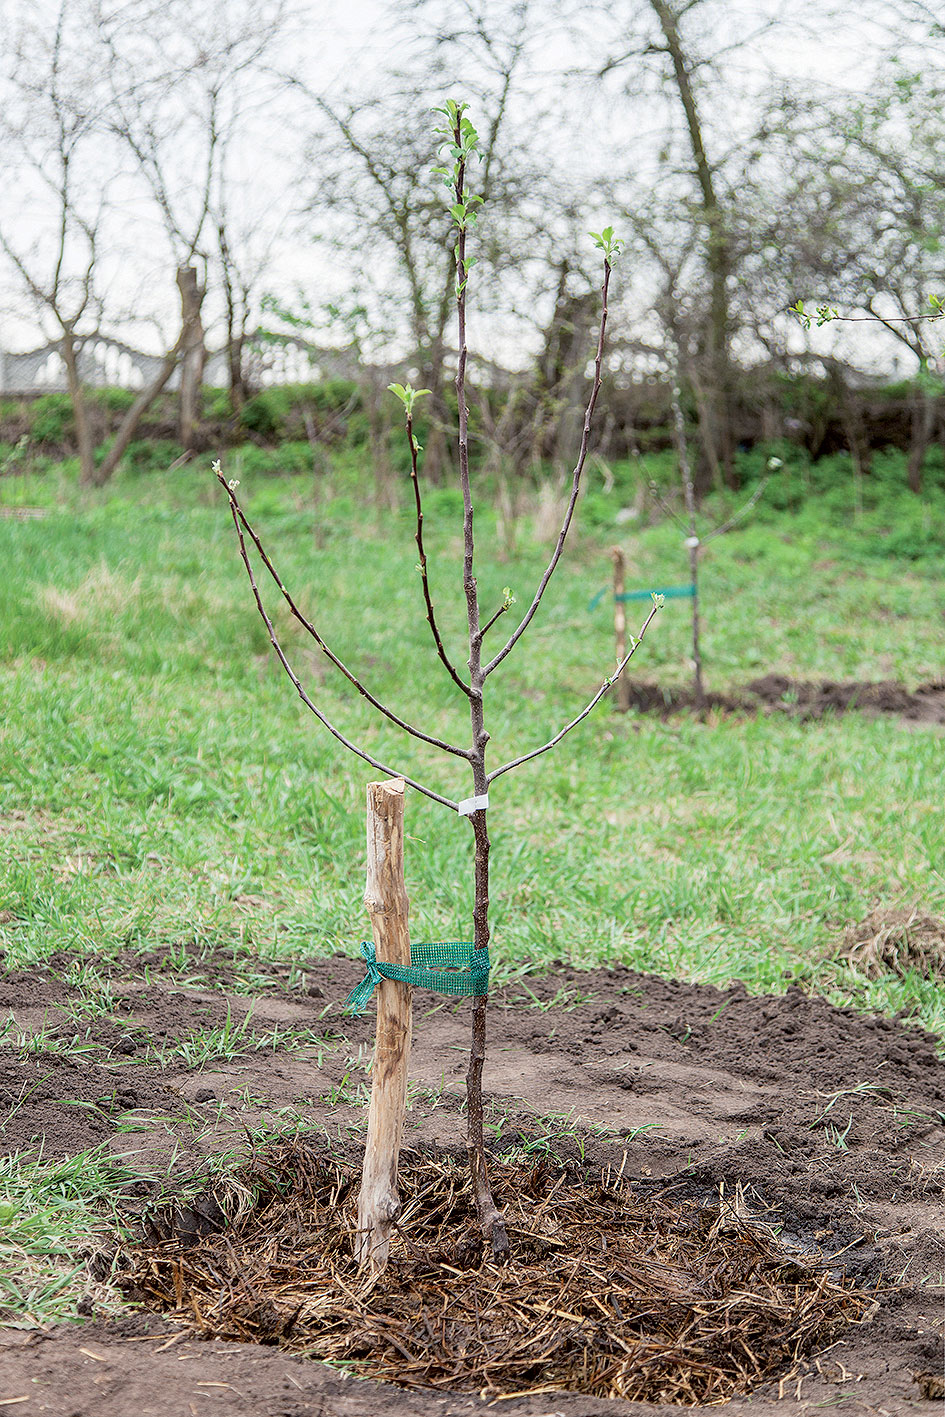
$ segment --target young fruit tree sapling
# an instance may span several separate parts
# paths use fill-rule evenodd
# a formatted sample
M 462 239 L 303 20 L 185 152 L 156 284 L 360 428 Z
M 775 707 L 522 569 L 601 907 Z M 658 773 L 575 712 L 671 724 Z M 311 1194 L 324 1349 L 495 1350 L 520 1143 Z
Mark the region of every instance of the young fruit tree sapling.
M 702 551 L 707 543 L 730 530 L 749 512 L 763 492 L 768 478 L 762 480 L 745 503 L 723 523 L 700 534 L 694 482 L 680 389 L 679 352 L 675 341 L 670 341 L 670 398 L 672 417 L 672 433 L 686 510 L 686 519 L 683 523 L 662 498 L 655 482 L 650 482 L 650 491 L 662 510 L 674 520 L 685 533 L 684 543 L 689 559 L 691 599 L 692 654 L 695 704 L 700 713 L 704 712 L 706 705 L 700 635 L 699 570 Z M 781 465 L 776 458 L 768 462 L 769 471 Z
M 468 657 L 464 676 L 451 661 L 439 629 L 430 589 L 424 543 L 418 443 L 414 431 L 415 404 L 425 391 L 398 384 L 390 386 L 403 405 L 415 505 L 418 564 L 426 615 L 438 657 L 457 688 L 468 700 L 470 731 L 468 746 L 452 744 L 408 722 L 377 698 L 331 648 L 288 591 L 237 498 L 235 482 L 225 480 L 219 462 L 213 467 L 229 498 L 241 556 L 257 607 L 277 656 L 304 704 L 342 745 L 392 778 L 397 778 L 439 804 L 468 817 L 474 837 L 474 950 L 486 951 L 490 941 L 489 905 L 490 841 L 488 811 L 490 789 L 498 778 L 552 749 L 591 712 L 624 671 L 663 600 L 657 595 L 638 637 L 630 635 L 628 649 L 582 710 L 548 741 L 488 770 L 485 684 L 516 646 L 533 620 L 560 559 L 575 512 L 589 446 L 592 420 L 600 389 L 611 273 L 621 245 L 610 227 L 591 235 L 603 256 L 602 302 L 593 377 L 566 510 L 551 556 L 526 611 L 503 644 L 490 658 L 484 654 L 484 640 L 516 601 L 507 589 L 497 608 L 483 620 L 475 573 L 474 511 L 470 482 L 466 375 L 468 355 L 466 330 L 468 285 L 475 258 L 467 256 L 467 243 L 481 199 L 470 193 L 466 178 L 469 165 L 478 156 L 478 137 L 463 104 L 450 100 L 439 110 L 446 123 L 436 131 L 447 165 L 436 169 L 450 192 L 450 211 L 455 232 L 455 293 L 458 341 L 456 384 L 458 407 L 458 460 L 463 509 L 463 555 L 462 582 L 467 614 Z M 416 739 L 466 762 L 471 776 L 472 798 L 459 802 L 392 768 L 349 739 L 312 700 L 285 653 L 261 594 L 248 543 L 254 548 L 294 619 L 306 630 L 326 657 L 379 714 Z M 479 1227 L 496 1260 L 508 1255 L 509 1243 L 503 1218 L 493 1199 L 487 1170 L 483 1132 L 482 1074 L 486 1051 L 487 992 L 473 995 L 467 1087 L 468 1119 L 467 1147 Z M 379 1268 L 385 1261 L 361 1248 L 361 1258 Z M 396 1154 L 388 1170 L 396 1178 Z M 388 1211 L 394 1211 L 397 1202 L 389 1197 Z

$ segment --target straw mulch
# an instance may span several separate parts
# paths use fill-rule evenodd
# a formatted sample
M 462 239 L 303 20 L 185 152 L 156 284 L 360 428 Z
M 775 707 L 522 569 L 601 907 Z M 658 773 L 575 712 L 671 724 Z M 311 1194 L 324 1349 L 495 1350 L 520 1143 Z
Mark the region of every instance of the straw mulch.
M 872 980 L 892 971 L 902 978 L 914 972 L 925 978 L 940 979 L 945 977 L 945 920 L 924 914 L 917 908 L 879 908 L 871 912 L 864 920 L 848 928 L 844 937 L 844 947 L 839 957 Z
M 457 1158 L 406 1157 L 401 1167 L 402 1225 L 385 1275 L 361 1278 L 351 1258 L 359 1170 L 294 1140 L 255 1160 L 243 1177 L 242 1203 L 224 1229 L 187 1244 L 172 1236 L 127 1253 L 130 1292 L 205 1336 L 278 1345 L 410 1388 L 478 1390 L 485 1396 L 569 1390 L 606 1397 L 687 1404 L 722 1402 L 768 1378 L 789 1375 L 800 1359 L 830 1342 L 864 1311 L 868 1296 L 829 1274 L 824 1266 L 786 1251 L 770 1230 L 719 1198 L 714 1205 L 639 1197 L 609 1174 L 588 1180 L 542 1163 L 492 1164 L 495 1193 L 506 1212 L 513 1259 L 502 1268 L 483 1261 L 472 1224 L 465 1166 Z

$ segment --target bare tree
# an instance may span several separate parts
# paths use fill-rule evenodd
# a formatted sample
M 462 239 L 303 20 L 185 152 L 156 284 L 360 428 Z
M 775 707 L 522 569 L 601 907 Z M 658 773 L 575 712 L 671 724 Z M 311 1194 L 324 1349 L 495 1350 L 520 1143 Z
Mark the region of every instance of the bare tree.
M 96 41 L 84 0 L 60 0 L 51 28 L 45 11 L 34 5 L 23 16 L 11 50 L 2 120 L 5 160 L 37 200 L 22 203 L 16 218 L 0 222 L 0 247 L 35 307 L 53 320 L 74 413 L 82 482 L 99 486 L 108 480 L 136 431 L 142 417 L 169 381 L 180 355 L 181 340 L 170 349 L 152 379 L 127 410 L 104 457 L 98 463 L 84 386 L 83 349 L 99 332 L 103 310 L 103 232 L 113 244 L 118 221 L 110 197 L 106 130 L 108 95 L 97 79 L 100 67 Z M 38 213 L 38 231 L 30 232 Z
M 7 184 L 12 189 L 14 172 L 31 180 L 43 209 L 42 230 L 32 242 L 23 239 L 21 216 L 14 223 L 12 203 L 6 207 L 0 230 L 0 247 L 36 308 L 53 319 L 73 409 L 83 482 L 93 481 L 94 449 L 79 364 L 83 336 L 95 334 L 101 316 L 101 297 L 97 288 L 99 242 L 106 192 L 89 180 L 90 151 L 96 130 L 95 104 L 83 102 L 71 6 L 62 0 L 48 33 L 35 12 L 22 21 L 10 55 L 12 61 L 4 82 L 3 145 Z
M 228 321 L 235 339 L 243 297 L 235 277 L 226 201 L 221 195 L 221 162 L 226 142 L 233 138 L 246 102 L 246 92 L 282 26 L 285 12 L 281 0 L 262 13 L 246 0 L 215 0 L 197 10 L 179 0 L 157 8 L 150 0 L 129 0 L 116 10 L 97 0 L 98 37 L 106 56 L 110 101 L 106 116 L 113 136 L 131 157 L 138 175 L 154 204 L 173 261 L 180 306 L 180 440 L 187 450 L 194 446 L 207 353 L 203 313 L 216 197 L 216 244 L 224 275 L 224 295 Z
M 483 0 L 459 0 L 446 4 L 423 0 L 411 7 L 410 22 L 391 36 L 394 54 L 409 54 L 409 67 L 393 74 L 384 92 L 366 96 L 356 89 L 333 101 L 300 86 L 315 113 L 308 159 L 314 182 L 306 211 L 320 223 L 322 237 L 344 253 L 345 284 L 355 283 L 362 302 L 380 326 L 405 331 L 418 380 L 430 390 L 425 466 L 430 481 L 442 478 L 446 453 L 448 363 L 456 354 L 447 348 L 453 284 L 453 234 L 431 175 L 436 149 L 423 115 L 429 106 L 416 96 L 439 94 L 457 67 L 475 64 L 481 77 L 480 101 L 485 114 L 479 160 L 479 187 L 493 214 L 482 248 L 483 274 L 493 283 L 512 266 L 522 267 L 534 254 L 534 233 L 520 219 L 523 196 L 540 198 L 540 171 L 520 141 L 514 142 L 508 116 L 523 75 L 534 29 L 532 0 L 496 7 Z M 418 40 L 417 14 L 425 21 Z
M 770 210 L 764 244 L 782 288 L 811 308 L 822 303 L 828 317 L 835 313 L 886 331 L 893 343 L 908 352 L 914 362 L 912 432 L 907 478 L 913 491 L 921 491 L 923 461 L 935 431 L 936 401 L 943 387 L 935 370 L 942 341 L 929 318 L 945 288 L 945 157 L 945 126 L 942 119 L 943 88 L 938 80 L 893 65 L 878 75 L 867 98 L 832 103 L 830 123 L 824 124 L 824 106 L 798 105 L 771 116 L 772 144 L 781 143 L 789 176 Z M 854 460 L 863 461 L 863 441 L 847 391 L 848 378 L 836 354 L 821 361 L 839 389 L 839 402 Z
M 516 603 L 508 591 L 493 613 L 484 612 L 479 600 L 475 567 L 474 509 L 470 481 L 467 391 L 467 294 L 473 258 L 467 254 L 467 241 L 480 197 L 471 193 L 467 184 L 468 167 L 479 151 L 478 137 L 461 104 L 449 101 L 442 110 L 447 123 L 442 133 L 450 155 L 446 174 L 454 239 L 452 291 L 457 323 L 458 468 L 463 502 L 463 593 L 466 609 L 468 655 L 465 674 L 459 671 L 442 638 L 432 598 L 423 539 L 423 517 L 418 444 L 414 430 L 415 409 L 422 391 L 399 385 L 393 387 L 403 403 L 416 510 L 416 535 L 423 600 L 437 655 L 456 688 L 467 699 L 470 728 L 469 746 L 454 744 L 418 728 L 380 701 L 329 646 L 292 597 L 237 499 L 235 484 L 224 479 L 219 463 L 214 466 L 228 496 L 243 561 L 259 613 L 263 617 L 276 654 L 303 702 L 344 746 L 387 775 L 395 776 L 393 769 L 347 737 L 325 715 L 309 695 L 288 658 L 262 596 L 250 552 L 252 546 L 296 621 L 311 635 L 322 652 L 379 714 L 419 741 L 466 762 L 471 775 L 472 796 L 459 803 L 405 773 L 395 775 L 432 800 L 469 818 L 474 838 L 474 957 L 488 960 L 490 866 L 489 793 L 497 779 L 554 748 L 564 736 L 584 720 L 623 671 L 659 607 L 656 600 L 637 640 L 632 637 L 630 650 L 575 717 L 544 744 L 524 752 L 492 770 L 487 769 L 486 682 L 514 650 L 535 617 L 561 557 L 575 511 L 590 444 L 592 419 L 600 390 L 612 265 L 620 246 L 609 227 L 594 238 L 603 255 L 602 302 L 590 395 L 586 406 L 579 450 L 572 474 L 570 496 L 550 559 L 526 610 L 500 648 L 490 658 L 485 649 L 486 637 Z M 509 1252 L 504 1219 L 494 1203 L 486 1167 L 482 1083 L 486 1047 L 487 991 L 473 996 L 469 1066 L 467 1071 L 468 1151 L 480 1228 L 496 1259 Z
M 254 213 L 254 220 L 246 220 L 246 201 L 236 195 L 226 173 L 225 157 L 221 162 L 211 215 L 216 237 L 213 265 L 218 273 L 223 303 L 224 336 L 230 404 L 234 411 L 240 411 L 251 392 L 247 356 L 254 334 L 258 331 L 262 313 L 263 283 L 271 265 L 276 232 L 266 218 L 272 214 Z
M 698 330 L 699 380 L 703 390 L 700 412 L 701 442 L 713 473 L 731 478 L 734 450 L 731 422 L 733 313 L 731 303 L 731 288 L 736 261 L 734 239 L 734 204 L 722 171 L 729 147 L 720 141 L 711 151 L 709 126 L 704 112 L 704 76 L 713 72 L 717 57 L 705 32 L 699 34 L 700 9 L 711 9 L 711 0 L 637 0 L 620 13 L 629 40 L 609 55 L 600 70 L 600 76 L 630 68 L 634 85 L 642 65 L 653 67 L 672 85 L 682 122 L 687 156 L 682 166 L 689 180 L 690 196 L 677 205 L 677 214 L 688 213 L 697 239 L 705 275 L 706 299 Z

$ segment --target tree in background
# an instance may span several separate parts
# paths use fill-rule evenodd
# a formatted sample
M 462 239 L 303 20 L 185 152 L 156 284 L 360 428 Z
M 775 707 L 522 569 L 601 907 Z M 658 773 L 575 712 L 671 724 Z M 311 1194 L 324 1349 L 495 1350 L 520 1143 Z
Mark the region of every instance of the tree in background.
M 131 158 L 137 178 L 151 198 L 171 257 L 180 303 L 180 440 L 185 449 L 194 448 L 200 411 L 200 397 L 207 354 L 203 316 L 213 227 L 222 272 L 228 325 L 232 339 L 238 340 L 244 300 L 229 237 L 231 225 L 222 165 L 225 147 L 238 130 L 247 94 L 283 24 L 285 13 L 282 1 L 266 8 L 265 17 L 247 0 L 217 0 L 196 10 L 179 0 L 156 9 L 146 0 L 130 0 L 116 11 L 99 3 L 96 12 L 98 38 L 105 59 L 109 96 L 106 119 L 110 133 Z
M 945 293 L 945 121 L 942 116 L 943 89 L 938 80 L 915 73 L 894 61 L 880 73 L 867 98 L 836 104 L 827 124 L 822 111 L 800 106 L 783 113 L 779 139 L 798 159 L 795 175 L 774 212 L 766 246 L 782 288 L 801 296 L 805 306 L 825 305 L 849 321 L 881 327 L 910 357 L 916 371 L 912 379 L 912 435 L 908 461 L 908 484 L 915 493 L 921 492 L 923 462 L 935 432 L 936 402 L 943 384 L 933 368 L 941 353 L 941 335 L 928 319 Z M 838 388 L 838 407 L 849 425 L 849 371 L 838 357 L 825 356 L 822 362 Z M 855 425 L 847 428 L 853 458 L 863 455 Z
M 672 134 L 673 124 L 667 127 L 660 158 L 664 173 L 663 188 L 670 187 L 675 195 L 676 222 L 683 244 L 699 252 L 699 280 L 687 284 L 692 296 L 698 290 L 700 303 L 693 363 L 694 384 L 700 389 L 700 442 L 714 478 L 731 480 L 734 454 L 731 408 L 734 380 L 731 345 L 734 332 L 731 291 L 736 262 L 734 194 L 723 172 L 729 146 L 710 128 L 707 112 L 719 123 L 707 79 L 719 80 L 712 49 L 719 23 L 718 8 L 711 0 L 636 0 L 610 13 L 621 21 L 622 35 L 600 69 L 600 76 L 630 71 L 626 86 L 632 92 L 637 88 L 641 67 L 655 69 L 661 84 L 671 86 L 675 108 L 682 120 L 682 154 Z M 630 210 L 637 232 L 649 233 L 636 212 Z
M 108 201 L 108 190 L 94 162 L 99 95 L 90 90 L 88 45 L 69 0 L 62 0 L 50 27 L 33 7 L 21 14 L 8 55 L 0 146 L 4 188 L 29 193 L 29 221 L 12 202 L 5 204 L 0 224 L 0 248 L 19 279 L 20 288 L 40 314 L 51 318 L 64 367 L 72 405 L 83 483 L 95 480 L 94 445 L 79 366 L 82 343 L 98 331 L 103 306 L 99 243 Z
M 145 414 L 171 378 L 186 345 L 187 325 L 123 417 L 110 447 L 97 461 L 83 374 L 82 347 L 99 335 L 105 302 L 103 292 L 125 242 L 119 242 L 120 210 L 114 175 L 114 152 L 108 143 L 111 95 L 102 79 L 100 36 L 85 0 L 60 0 L 51 32 L 45 12 L 35 4 L 21 15 L 4 77 L 3 148 L 12 186 L 14 177 L 31 198 L 0 224 L 0 248 L 20 280 L 22 288 L 39 311 L 52 317 L 73 409 L 82 483 L 101 486 L 110 478 Z
M 446 430 L 449 415 L 448 368 L 457 356 L 449 347 L 448 327 L 453 301 L 453 235 L 431 172 L 436 152 L 425 116 L 457 70 L 479 74 L 478 100 L 483 112 L 479 191 L 494 215 L 480 258 L 484 305 L 501 311 L 507 329 L 511 304 L 508 275 L 521 272 L 536 253 L 537 219 L 546 175 L 510 122 L 534 31 L 534 0 L 517 0 L 512 6 L 491 6 L 487 0 L 417 0 L 403 29 L 392 36 L 392 53 L 411 57 L 408 70 L 393 73 L 384 93 L 351 91 L 335 101 L 306 89 L 314 124 L 306 161 L 312 177 L 306 211 L 314 219 L 321 242 L 343 253 L 345 281 L 379 328 L 405 332 L 416 379 L 431 391 L 423 416 L 431 421 L 425 447 L 426 476 L 435 483 L 441 480 L 447 455 Z M 352 239 L 352 233 L 370 233 L 370 240 Z

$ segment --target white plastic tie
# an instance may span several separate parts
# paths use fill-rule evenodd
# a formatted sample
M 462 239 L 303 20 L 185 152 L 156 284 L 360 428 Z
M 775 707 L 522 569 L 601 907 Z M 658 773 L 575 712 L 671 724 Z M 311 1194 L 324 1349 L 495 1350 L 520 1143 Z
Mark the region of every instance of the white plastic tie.
M 687 548 L 692 549 L 697 548 L 700 544 L 700 539 L 696 536 L 691 536 L 686 538 L 684 544 Z
M 489 806 L 489 797 L 487 792 L 486 794 L 477 796 L 459 801 L 457 809 L 460 816 L 469 816 L 479 810 L 486 810 Z

